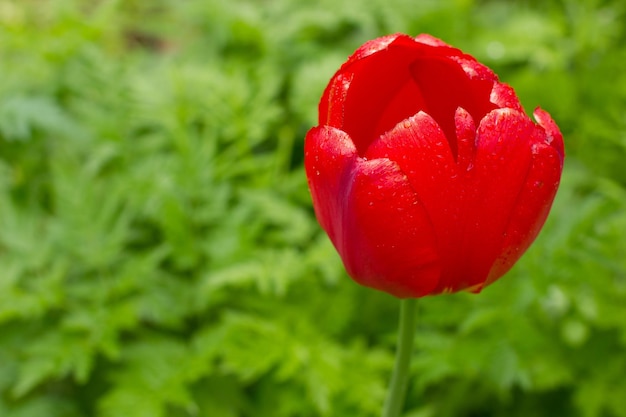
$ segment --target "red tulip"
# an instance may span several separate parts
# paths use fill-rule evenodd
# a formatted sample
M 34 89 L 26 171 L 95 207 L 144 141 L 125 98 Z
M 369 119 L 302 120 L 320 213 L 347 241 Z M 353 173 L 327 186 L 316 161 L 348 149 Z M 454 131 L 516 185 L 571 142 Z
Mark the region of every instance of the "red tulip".
M 546 219 L 560 181 L 564 155 L 562 134 L 548 113 L 538 108 L 534 112 L 535 124 L 525 113 L 513 89 L 499 81 L 493 72 L 470 56 L 428 35 L 412 37 L 398 34 L 372 40 L 359 48 L 330 80 L 319 105 L 319 125 L 307 133 L 305 147 L 305 168 L 317 218 L 338 251 L 350 276 L 360 284 L 381 290 L 402 298 L 468 290 L 477 292 L 506 273 L 522 255 L 537 236 Z

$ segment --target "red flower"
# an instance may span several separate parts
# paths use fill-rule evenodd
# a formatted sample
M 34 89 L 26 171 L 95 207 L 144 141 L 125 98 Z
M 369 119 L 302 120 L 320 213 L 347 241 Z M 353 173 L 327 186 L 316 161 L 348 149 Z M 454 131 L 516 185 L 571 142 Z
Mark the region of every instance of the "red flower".
M 538 108 L 534 112 L 535 123 L 526 115 L 513 89 L 499 81 L 493 72 L 470 56 L 426 34 L 414 38 L 398 34 L 372 40 L 359 48 L 330 80 L 319 105 L 319 125 L 307 133 L 305 147 L 305 166 L 317 218 L 338 251 L 350 276 L 359 283 L 402 297 L 416 297 L 466 289 L 477 292 L 506 273 L 528 248 L 543 226 L 559 184 L 564 155 L 562 134 L 548 113 Z

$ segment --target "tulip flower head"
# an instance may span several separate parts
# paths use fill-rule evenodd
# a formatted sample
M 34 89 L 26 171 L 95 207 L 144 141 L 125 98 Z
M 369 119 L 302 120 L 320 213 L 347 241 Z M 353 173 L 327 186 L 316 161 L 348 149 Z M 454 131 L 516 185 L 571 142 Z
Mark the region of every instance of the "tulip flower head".
M 358 283 L 404 298 L 467 290 L 477 292 L 506 273 L 534 241 L 546 219 L 559 184 L 564 158 L 563 137 L 548 113 L 539 108 L 534 111 L 535 124 L 525 113 L 513 89 L 500 81 L 493 72 L 470 56 L 429 35 L 409 36 L 397 34 L 368 41 L 350 57 L 333 76 L 323 94 L 319 107 L 319 124 L 307 133 L 305 143 L 305 167 L 316 216 L 340 255 L 348 273 Z

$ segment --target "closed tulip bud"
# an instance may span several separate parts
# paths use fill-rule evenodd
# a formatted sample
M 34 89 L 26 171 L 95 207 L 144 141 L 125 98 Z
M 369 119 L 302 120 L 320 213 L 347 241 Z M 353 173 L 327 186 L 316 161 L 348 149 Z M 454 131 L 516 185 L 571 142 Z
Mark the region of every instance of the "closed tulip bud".
M 360 284 L 381 290 L 402 298 L 468 290 L 477 292 L 506 273 L 534 241 L 546 219 L 559 184 L 564 156 L 562 135 L 548 113 L 538 108 L 534 112 L 535 123 L 525 113 L 513 89 L 500 81 L 493 72 L 470 56 L 428 35 L 416 36 L 393 35 L 372 40 L 361 46 L 333 76 L 323 94 L 319 107 L 319 125 L 307 132 L 305 144 L 305 167 L 316 216 L 339 253 L 350 276 Z

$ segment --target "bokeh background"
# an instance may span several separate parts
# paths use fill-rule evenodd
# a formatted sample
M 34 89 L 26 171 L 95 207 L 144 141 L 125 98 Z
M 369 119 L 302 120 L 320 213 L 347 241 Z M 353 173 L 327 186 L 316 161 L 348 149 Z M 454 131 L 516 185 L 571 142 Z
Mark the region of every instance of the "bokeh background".
M 302 166 L 303 135 L 316 123 L 317 102 L 330 76 L 355 48 L 367 40 L 387 33 L 430 33 L 476 56 L 517 90 L 529 115 L 538 104 L 551 113 L 564 133 L 568 157 L 561 187 L 548 223 L 534 246 L 507 276 L 478 295 L 464 293 L 423 299 L 419 302 L 419 325 L 405 417 L 626 417 L 626 3 L 621 0 L 447 0 L 321 0 L 0 0 L 0 417 L 254 417 L 375 416 L 379 414 L 393 360 L 398 304 L 391 296 L 359 287 L 347 278 L 337 255 L 315 221 Z

